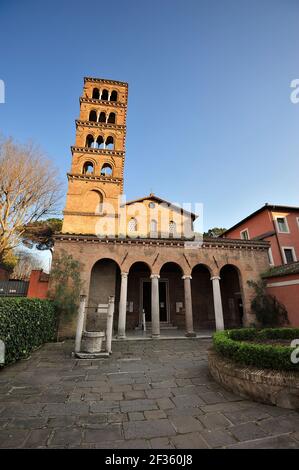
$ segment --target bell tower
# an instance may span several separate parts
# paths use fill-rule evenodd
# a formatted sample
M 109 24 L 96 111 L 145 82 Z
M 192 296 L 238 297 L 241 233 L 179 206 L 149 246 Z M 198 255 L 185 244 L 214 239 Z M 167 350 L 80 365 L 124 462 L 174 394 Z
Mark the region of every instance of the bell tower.
M 123 177 L 125 154 L 126 122 L 128 91 L 128 83 L 96 78 L 85 77 L 83 93 L 80 99 L 80 115 L 76 123 L 76 136 L 75 145 L 71 147 L 72 157 L 71 171 L 67 174 L 68 180 L 68 188 L 62 233 L 88 234 L 95 234 L 97 221 L 102 217 L 108 217 L 117 218 L 119 197 L 123 192 Z

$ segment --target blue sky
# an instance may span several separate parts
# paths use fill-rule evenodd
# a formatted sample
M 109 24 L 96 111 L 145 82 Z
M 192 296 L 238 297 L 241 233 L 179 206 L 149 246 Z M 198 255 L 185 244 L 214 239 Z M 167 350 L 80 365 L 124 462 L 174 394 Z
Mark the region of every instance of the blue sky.
M 139 197 L 152 191 L 164 199 L 180 202 L 200 202 L 204 204 L 204 230 L 216 226 L 230 226 L 266 202 L 299 205 L 298 190 L 299 158 L 299 106 L 290 102 L 290 82 L 299 76 L 299 2 L 294 0 L 125 0 L 84 2 L 76 0 L 68 1 L 0 0 L 1 27 L 0 32 L 1 67 L 0 77 L 6 84 L 6 104 L 0 104 L 0 131 L 23 142 L 32 139 L 41 146 L 57 166 L 66 189 L 66 173 L 70 167 L 70 148 L 75 138 L 75 120 L 79 114 L 79 96 L 82 90 L 84 76 L 93 76 L 129 82 L 129 97 L 125 176 L 125 192 L 128 199 Z

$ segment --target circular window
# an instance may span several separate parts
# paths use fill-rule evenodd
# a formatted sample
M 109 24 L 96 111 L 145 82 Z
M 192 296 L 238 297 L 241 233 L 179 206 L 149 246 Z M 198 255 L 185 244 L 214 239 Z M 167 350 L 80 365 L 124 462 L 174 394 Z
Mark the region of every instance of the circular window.
M 150 202 L 149 205 L 150 208 L 155 208 L 155 203 L 154 202 Z

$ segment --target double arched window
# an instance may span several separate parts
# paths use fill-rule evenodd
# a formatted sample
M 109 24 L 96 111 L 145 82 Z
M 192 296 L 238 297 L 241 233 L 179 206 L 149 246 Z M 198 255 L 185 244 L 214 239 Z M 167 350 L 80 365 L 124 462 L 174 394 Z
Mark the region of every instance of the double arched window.
M 114 137 L 112 136 L 108 136 L 105 140 L 102 135 L 99 135 L 95 141 L 94 137 L 90 134 L 88 134 L 86 138 L 86 140 L 85 147 L 103 149 L 114 150 L 115 146 Z

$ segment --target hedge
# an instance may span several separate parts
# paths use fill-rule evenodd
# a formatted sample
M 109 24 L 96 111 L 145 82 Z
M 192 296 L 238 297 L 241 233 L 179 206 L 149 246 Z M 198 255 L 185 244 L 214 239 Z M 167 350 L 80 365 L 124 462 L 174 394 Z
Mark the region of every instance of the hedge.
M 31 351 L 35 349 L 44 343 L 54 340 L 56 335 L 57 321 L 57 317 L 53 303 L 49 300 L 21 298 L 0 298 L 0 338 L 5 344 L 5 364 L 11 363 L 29 356 Z
M 271 345 L 267 344 L 254 343 L 255 339 L 287 339 L 291 341 L 293 339 L 299 339 L 299 328 L 270 328 L 258 330 L 253 328 L 245 328 L 243 329 L 227 330 L 214 333 L 213 338 L 213 344 L 215 349 L 219 354 L 239 363 L 260 368 L 283 370 L 295 370 L 299 372 L 299 364 L 293 364 L 291 361 L 291 354 L 294 349 L 288 346 Z

